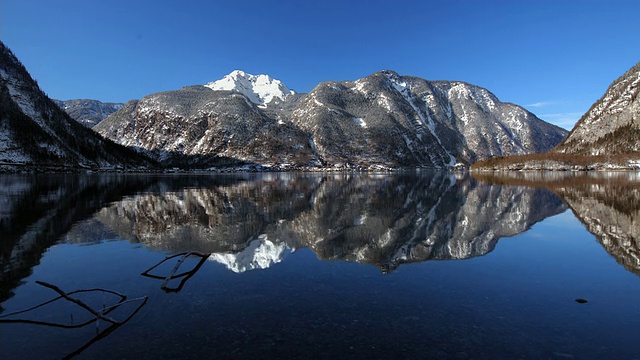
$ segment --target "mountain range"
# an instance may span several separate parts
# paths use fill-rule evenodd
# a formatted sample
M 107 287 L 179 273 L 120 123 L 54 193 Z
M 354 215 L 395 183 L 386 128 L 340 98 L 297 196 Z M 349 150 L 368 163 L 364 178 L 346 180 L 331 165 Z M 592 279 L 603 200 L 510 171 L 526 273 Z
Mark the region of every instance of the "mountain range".
M 332 81 L 321 83 L 308 94 L 299 94 L 289 89 L 280 81 L 265 75 L 253 75 L 237 70 L 217 81 L 149 95 L 125 104 L 108 104 L 87 100 L 73 100 L 57 103 L 47 97 L 9 49 L 2 45 L 2 102 L 3 120 L 1 132 L 0 158 L 4 170 L 38 168 L 38 164 L 93 169 L 150 168 L 157 160 L 162 166 L 198 169 L 239 168 L 249 170 L 297 170 L 346 169 L 378 170 L 406 168 L 429 168 L 438 169 L 465 168 L 476 161 L 497 156 L 537 153 L 549 150 L 564 138 L 566 131 L 541 120 L 520 106 L 501 102 L 486 89 L 459 81 L 430 81 L 385 70 L 354 81 Z M 117 109 L 93 128 L 98 134 L 78 126 L 60 106 L 86 125 Z
M 520 106 L 501 102 L 486 89 L 462 82 L 450 81 L 429 81 L 414 77 L 402 76 L 392 71 L 382 71 L 355 81 L 323 82 L 307 94 L 298 94 L 290 90 L 281 82 L 266 75 L 253 75 L 236 70 L 222 79 L 202 86 L 195 86 L 149 95 L 138 101 L 132 101 L 97 125 L 94 130 L 120 144 L 135 148 L 169 166 L 196 167 L 210 167 L 243 164 L 254 168 L 285 169 L 347 168 L 378 169 L 410 167 L 447 168 L 462 166 L 493 156 L 523 154 L 546 151 L 556 145 L 567 134 L 565 130 L 543 121 Z

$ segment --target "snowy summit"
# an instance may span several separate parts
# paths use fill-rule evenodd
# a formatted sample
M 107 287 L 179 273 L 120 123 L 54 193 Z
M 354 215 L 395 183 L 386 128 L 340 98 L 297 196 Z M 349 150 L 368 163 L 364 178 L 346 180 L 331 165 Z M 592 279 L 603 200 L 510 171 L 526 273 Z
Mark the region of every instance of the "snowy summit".
M 234 90 L 243 94 L 252 102 L 259 105 L 266 105 L 275 98 L 283 100 L 290 95 L 295 94 L 295 92 L 287 88 L 280 80 L 274 79 L 267 75 L 254 75 L 246 73 L 240 70 L 235 70 L 219 80 L 204 85 L 214 90 L 226 90 L 230 91 Z

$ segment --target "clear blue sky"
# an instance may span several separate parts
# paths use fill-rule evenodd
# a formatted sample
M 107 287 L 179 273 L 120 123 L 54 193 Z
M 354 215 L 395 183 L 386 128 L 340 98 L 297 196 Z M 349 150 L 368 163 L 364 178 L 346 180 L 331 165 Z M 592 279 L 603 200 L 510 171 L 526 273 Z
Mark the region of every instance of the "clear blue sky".
M 487 88 L 502 100 L 522 105 L 543 119 L 570 129 L 574 123 L 604 92 L 610 83 L 640 60 L 640 0 L 577 1 L 517 0 L 505 1 L 367 1 L 363 0 L 291 1 L 175 1 L 3 0 L 0 4 L 0 38 L 18 57 L 49 96 L 58 99 L 90 98 L 105 101 L 123 102 L 153 93 L 216 80 L 237 68 L 255 74 L 270 74 L 298 92 L 307 92 L 323 80 L 353 80 L 383 69 L 433 80 L 461 80 Z

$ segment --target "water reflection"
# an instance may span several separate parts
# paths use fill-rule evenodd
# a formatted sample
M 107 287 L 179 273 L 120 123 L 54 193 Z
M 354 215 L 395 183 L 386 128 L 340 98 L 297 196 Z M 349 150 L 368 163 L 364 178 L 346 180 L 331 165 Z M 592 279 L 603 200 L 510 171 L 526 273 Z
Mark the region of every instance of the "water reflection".
M 67 329 L 77 329 L 85 327 L 91 324 L 95 324 L 95 335 L 75 350 L 66 355 L 63 359 L 69 359 L 76 356 L 98 341 L 106 337 L 133 318 L 147 302 L 148 296 L 127 300 L 127 296 L 112 290 L 99 288 L 75 290 L 67 293 L 55 285 L 40 281 L 36 281 L 37 284 L 57 292 L 58 296 L 28 308 L 5 314 L 0 315 L 0 323 L 19 324 L 27 324 L 47 327 Z M 96 301 L 95 294 L 101 294 L 102 304 L 90 306 L 88 300 Z M 75 305 L 66 307 L 52 305 L 66 300 L 67 305 Z M 110 298 L 114 302 L 107 307 L 105 299 Z M 107 327 L 101 326 L 100 321 L 106 323 Z M 63 312 L 70 309 L 69 314 Z
M 483 255 L 493 250 L 499 238 L 518 234 L 540 220 L 563 211 L 566 206 L 556 197 L 545 190 L 487 185 L 480 186 L 468 178 L 458 179 L 447 173 L 435 173 L 428 176 L 403 174 L 390 176 L 364 175 L 298 176 L 294 177 L 270 176 L 220 186 L 176 189 L 160 193 L 148 193 L 126 198 L 101 209 L 94 218 L 123 238 L 157 249 L 177 252 L 193 250 L 212 254 L 210 259 L 223 264 L 235 272 L 264 268 L 280 261 L 289 251 L 302 247 L 310 247 L 321 259 L 336 259 L 375 264 L 384 272 L 391 271 L 401 264 L 436 259 L 462 259 Z
M 536 222 L 563 211 L 566 205 L 549 191 L 521 187 L 504 187 L 496 185 L 481 185 L 467 177 L 456 177 L 447 173 L 427 174 L 362 175 L 352 174 L 310 175 L 278 174 L 223 176 L 48 175 L 32 176 L 4 176 L 0 178 L 3 203 L 0 221 L 2 240 L 2 299 L 9 297 L 11 291 L 39 260 L 45 250 L 56 242 L 88 243 L 121 238 L 158 250 L 174 252 L 195 251 L 212 254 L 209 259 L 221 263 L 236 272 L 269 267 L 297 248 L 310 247 L 319 258 L 353 261 L 374 264 L 384 272 L 392 271 L 401 264 L 436 259 L 463 259 L 486 254 L 494 248 L 498 239 L 523 232 Z
M 122 229 L 111 229 L 92 217 L 96 212 L 112 203 L 117 203 L 126 197 L 141 193 L 149 193 L 162 194 L 170 189 L 202 186 L 198 177 L 182 177 L 178 178 L 155 176 L 142 176 L 117 174 L 101 175 L 52 174 L 42 175 L 0 175 L 0 265 L 0 303 L 12 295 L 12 290 L 19 285 L 22 279 L 30 275 L 33 267 L 37 265 L 48 248 L 60 241 L 75 243 L 89 243 L 114 238 Z M 222 178 L 208 179 L 207 184 L 211 186 L 241 181 L 242 178 Z
M 129 194 L 143 187 L 148 180 L 141 177 L 128 177 L 115 175 L 105 176 L 49 175 L 1 175 L 0 180 L 0 233 L 2 237 L 0 241 L 0 301 L 10 296 L 10 291 L 18 285 L 21 279 L 29 275 L 33 267 L 38 264 L 42 254 L 72 228 L 73 224 L 89 217 L 109 202 L 121 199 L 123 194 Z M 92 241 L 90 237 L 83 241 Z
M 546 187 L 561 197 L 568 205 L 575 215 L 598 240 L 605 250 L 628 270 L 640 276 L 640 172 L 634 172 L 525 172 L 509 172 L 476 176 L 480 179 L 492 183 L 509 185 Z
M 629 176 L 601 175 L 576 181 L 571 174 L 538 175 L 536 181 L 519 179 L 511 186 L 479 182 L 466 176 L 438 173 L 377 175 L 333 174 L 304 175 L 278 174 L 219 176 L 78 176 L 0 177 L 2 196 L 2 243 L 2 286 L 5 314 L 51 297 L 39 291 L 33 280 L 50 281 L 66 291 L 96 288 L 112 289 L 133 298 L 149 297 L 149 303 L 127 325 L 82 351 L 85 358 L 163 357 L 286 358 L 317 352 L 321 357 L 460 358 L 551 358 L 555 357 L 632 358 L 635 337 L 638 290 L 636 279 L 608 258 L 585 231 L 558 227 L 554 220 L 539 225 L 526 236 L 502 243 L 498 252 L 474 261 L 430 263 L 426 266 L 405 266 L 392 276 L 375 276 L 376 268 L 337 261 L 320 263 L 314 257 L 374 264 L 387 273 L 406 263 L 437 259 L 463 259 L 492 252 L 500 238 L 524 232 L 534 223 L 568 208 L 560 194 L 584 223 L 595 223 L 593 232 L 603 231 L 607 250 L 631 265 L 636 257 L 638 188 Z M 97 334 L 88 327 L 71 330 L 19 324 L 0 332 L 5 358 L 48 357 L 68 353 Z M 527 186 L 542 178 L 555 184 L 550 190 Z M 101 310 L 105 303 L 100 295 L 82 301 Z M 137 303 L 117 307 L 125 319 Z M 50 311 L 67 322 L 67 309 Z M 154 267 L 164 256 L 185 252 Z M 52 247 L 57 242 L 86 245 Z M 273 266 L 273 270 L 234 274 Z M 9 291 L 17 292 L 14 298 L 4 302 Z M 568 212 L 561 219 L 577 223 Z M 589 301 L 585 306 L 573 301 L 583 298 Z M 190 256 L 196 250 L 207 257 Z M 147 268 L 151 278 L 139 275 Z M 34 276 L 24 279 L 34 267 Z
M 93 242 L 116 237 L 143 244 L 153 249 L 173 252 L 196 251 L 212 254 L 209 259 L 218 262 L 237 272 L 267 267 L 282 260 L 289 252 L 302 247 L 312 248 L 319 258 L 353 261 L 374 264 L 384 272 L 392 271 L 401 264 L 436 259 L 464 259 L 485 254 L 493 250 L 499 238 L 521 233 L 538 221 L 563 211 L 566 207 L 556 196 L 544 190 L 521 187 L 505 187 L 494 185 L 480 185 L 467 177 L 458 178 L 446 173 L 434 173 L 427 176 L 412 174 L 382 175 L 360 175 L 296 176 L 289 174 L 217 178 L 197 177 L 191 179 L 143 177 L 125 191 L 116 189 L 122 185 L 118 178 L 103 181 L 102 188 L 89 187 L 84 191 L 79 183 L 68 187 L 58 183 L 59 195 L 77 213 L 93 217 L 78 223 L 79 216 L 69 216 L 63 228 L 70 229 L 63 237 L 68 242 Z M 84 193 L 83 199 L 72 199 L 68 191 Z M 65 233 L 62 229 L 48 239 L 58 238 Z M 74 203 L 89 204 L 82 209 L 73 208 Z M 30 227 L 31 231 L 43 233 L 40 227 Z M 120 196 L 106 196 L 110 191 Z M 34 194 L 24 194 L 25 200 Z

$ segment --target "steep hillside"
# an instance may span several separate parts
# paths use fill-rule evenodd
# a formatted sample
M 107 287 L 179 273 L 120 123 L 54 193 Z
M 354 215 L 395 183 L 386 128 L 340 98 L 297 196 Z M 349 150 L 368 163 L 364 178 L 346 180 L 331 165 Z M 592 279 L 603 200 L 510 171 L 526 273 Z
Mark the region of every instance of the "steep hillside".
M 590 155 L 619 154 L 640 152 L 640 96 L 640 62 L 639 62 L 611 84 L 603 96 L 593 104 L 589 111 L 580 119 L 567 138 L 558 145 L 553 151 L 567 154 Z
M 75 121 L 43 93 L 24 67 L 7 47 L 0 42 L 0 169 L 6 171 L 29 170 L 41 170 L 61 168 L 111 169 L 120 168 L 135 168 L 152 166 L 152 162 L 132 151 L 103 138 Z
M 640 169 L 640 96 L 640 62 L 611 84 L 605 93 L 577 123 L 565 140 L 549 152 L 542 154 L 516 157 L 496 158 L 474 164 L 473 168 L 481 171 L 504 170 L 608 170 L 612 169 L 629 170 Z

